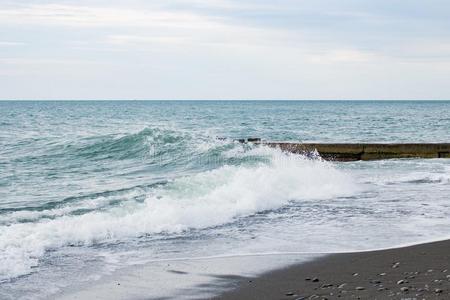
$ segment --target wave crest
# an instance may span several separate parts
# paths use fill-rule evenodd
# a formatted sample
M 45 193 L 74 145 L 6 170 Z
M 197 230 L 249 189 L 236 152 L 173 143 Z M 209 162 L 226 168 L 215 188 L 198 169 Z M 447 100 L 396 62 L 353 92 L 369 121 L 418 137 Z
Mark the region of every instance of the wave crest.
M 155 128 L 146 128 L 137 133 L 129 134 L 118 138 L 109 136 L 95 139 L 98 140 L 92 144 L 87 145 L 74 149 L 79 156 L 90 159 L 115 159 L 120 160 L 147 156 L 152 155 L 157 156 L 165 153 L 171 150 L 182 149 L 186 141 L 190 139 L 189 136 L 178 131 L 166 130 Z

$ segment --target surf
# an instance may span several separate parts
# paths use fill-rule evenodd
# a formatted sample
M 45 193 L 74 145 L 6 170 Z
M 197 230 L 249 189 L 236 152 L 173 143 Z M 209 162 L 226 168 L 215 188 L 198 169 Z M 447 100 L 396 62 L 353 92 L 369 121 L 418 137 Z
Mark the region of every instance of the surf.
M 254 147 L 250 149 L 234 148 L 237 153 L 225 152 L 225 157 L 231 155 L 246 163 L 234 165 L 225 164 L 217 168 L 173 179 L 164 184 L 151 187 L 145 190 L 122 193 L 119 198 L 123 200 L 117 205 L 105 205 L 105 195 L 94 198 L 87 202 L 91 209 L 73 215 L 73 210 L 80 210 L 80 203 L 60 209 L 41 210 L 32 222 L 11 224 L 0 231 L 0 257 L 3 262 L 0 271 L 2 280 L 19 276 L 31 272 L 48 250 L 66 246 L 90 246 L 100 243 L 111 243 L 158 233 L 171 234 L 189 234 L 189 230 L 202 229 L 229 223 L 237 219 L 260 212 L 277 209 L 292 202 L 316 201 L 351 195 L 358 191 L 358 187 L 351 175 L 337 169 L 330 163 L 317 159 L 312 159 L 299 155 L 287 154 L 278 149 L 262 147 Z M 135 201 L 136 193 L 143 193 L 141 201 Z

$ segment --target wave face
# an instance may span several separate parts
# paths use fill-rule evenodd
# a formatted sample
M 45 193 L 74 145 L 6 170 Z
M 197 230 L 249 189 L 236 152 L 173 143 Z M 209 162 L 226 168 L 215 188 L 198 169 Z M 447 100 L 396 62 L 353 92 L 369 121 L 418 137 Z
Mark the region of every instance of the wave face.
M 285 153 L 273 148 L 234 142 L 233 138 L 260 137 L 274 140 L 335 141 L 387 141 L 391 142 L 448 140 L 449 133 L 448 103 L 368 103 L 250 102 L 67 102 L 0 103 L 0 299 L 47 298 L 67 289 L 73 289 L 129 267 L 157 260 L 252 254 L 299 252 L 316 253 L 367 250 L 448 237 L 450 214 L 448 199 L 450 192 L 450 161 L 445 159 L 336 163 Z M 394 131 L 392 121 L 402 118 L 402 128 Z M 359 126 L 362 120 L 369 126 Z

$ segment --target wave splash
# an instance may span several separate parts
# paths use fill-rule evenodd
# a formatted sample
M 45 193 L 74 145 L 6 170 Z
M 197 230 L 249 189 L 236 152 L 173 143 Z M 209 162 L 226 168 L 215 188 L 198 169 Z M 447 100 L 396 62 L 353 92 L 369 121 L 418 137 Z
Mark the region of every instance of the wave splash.
M 229 223 L 238 218 L 247 216 L 263 211 L 279 208 L 291 202 L 312 201 L 353 195 L 360 190 L 352 176 L 335 168 L 332 164 L 317 159 L 312 160 L 302 156 L 284 153 L 279 150 L 265 147 L 257 147 L 232 156 L 266 158 L 257 162 L 238 165 L 225 165 L 215 169 L 171 180 L 166 184 L 153 187 L 145 192 L 144 201 L 124 201 L 107 209 L 90 210 L 83 214 L 71 214 L 65 211 L 49 219 L 40 219 L 34 222 L 9 224 L 0 231 L 0 280 L 5 280 L 30 273 L 33 267 L 37 266 L 47 250 L 70 245 L 87 246 L 99 243 L 115 242 L 156 233 L 175 233 L 186 232 L 190 229 L 201 229 Z

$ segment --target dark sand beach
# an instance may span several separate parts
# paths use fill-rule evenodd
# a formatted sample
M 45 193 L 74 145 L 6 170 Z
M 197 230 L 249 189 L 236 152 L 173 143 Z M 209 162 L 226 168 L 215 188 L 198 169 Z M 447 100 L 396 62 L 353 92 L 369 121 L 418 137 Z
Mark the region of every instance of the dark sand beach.
M 450 240 L 441 241 L 393 249 L 367 252 L 337 254 L 331 255 L 306 263 L 267 273 L 257 278 L 248 278 L 242 279 L 229 291 L 213 299 L 358 299 L 450 299 Z

